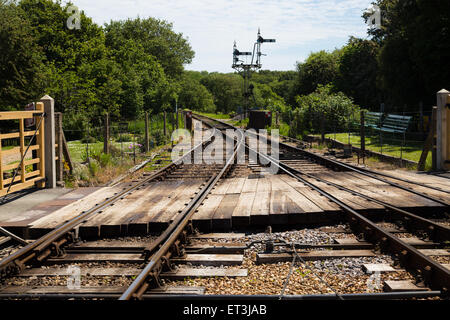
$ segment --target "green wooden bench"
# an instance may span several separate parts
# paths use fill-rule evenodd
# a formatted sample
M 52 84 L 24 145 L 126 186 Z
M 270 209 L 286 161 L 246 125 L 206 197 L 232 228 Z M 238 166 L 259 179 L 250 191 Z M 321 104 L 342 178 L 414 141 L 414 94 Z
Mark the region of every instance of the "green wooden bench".
M 404 134 L 407 130 L 409 126 L 410 122 L 412 118 L 411 116 L 403 116 L 388 114 L 386 118 L 384 120 L 381 127 L 377 130 L 388 133 L 402 133 Z
M 383 113 L 377 112 L 366 112 L 364 116 L 364 123 L 365 127 L 376 129 L 380 129 L 382 121 Z

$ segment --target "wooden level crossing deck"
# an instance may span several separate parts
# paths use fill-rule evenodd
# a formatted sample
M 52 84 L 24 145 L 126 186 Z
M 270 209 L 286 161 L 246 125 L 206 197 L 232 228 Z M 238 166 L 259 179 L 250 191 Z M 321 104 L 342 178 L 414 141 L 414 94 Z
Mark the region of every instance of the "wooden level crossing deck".
M 225 230 L 265 226 L 328 223 L 338 221 L 343 213 L 338 206 L 297 180 L 283 174 L 275 175 L 253 173 L 241 175 L 233 175 L 229 178 L 221 180 L 193 216 L 194 225 L 203 231 Z M 90 238 L 126 235 L 142 235 L 163 230 L 190 201 L 197 191 L 202 187 L 203 179 L 169 180 L 150 183 L 117 202 L 88 220 L 78 228 L 80 236 Z M 443 206 L 430 200 L 394 187 L 375 179 L 360 176 L 356 173 L 327 171 L 315 174 L 328 181 L 333 182 L 401 208 L 416 212 L 430 212 L 442 209 Z M 25 229 L 31 238 L 35 238 L 43 234 L 119 192 L 125 186 L 101 188 L 80 199 L 46 215 L 38 215 L 34 220 L 29 218 L 29 214 L 23 213 L 25 220 L 18 217 L 13 221 L 0 221 L 0 225 Z M 332 194 L 357 211 L 381 214 L 385 211 L 382 206 L 320 182 L 307 178 L 312 182 Z M 450 194 L 434 190 L 426 189 L 427 194 L 437 196 L 450 204 Z M 449 179 L 430 177 L 434 183 L 439 182 L 446 190 L 450 190 Z M 63 202 L 57 199 L 55 203 Z

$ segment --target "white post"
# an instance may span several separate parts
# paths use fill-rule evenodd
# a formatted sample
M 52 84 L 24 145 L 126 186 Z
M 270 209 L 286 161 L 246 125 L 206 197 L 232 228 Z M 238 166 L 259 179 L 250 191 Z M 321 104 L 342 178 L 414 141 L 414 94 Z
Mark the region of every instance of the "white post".
M 437 108 L 438 106 L 437 115 L 437 171 L 449 169 L 450 165 L 446 163 L 449 154 L 448 145 L 449 133 L 450 127 L 448 122 L 450 119 L 448 119 L 450 109 L 446 107 L 450 102 L 450 92 L 444 89 L 443 89 L 437 93 Z
M 42 103 L 44 103 L 45 121 L 45 125 L 44 129 L 45 133 L 45 165 L 46 187 L 49 188 L 56 188 L 56 160 L 55 153 L 55 126 L 54 103 L 54 99 L 47 95 L 45 95 L 41 100 Z

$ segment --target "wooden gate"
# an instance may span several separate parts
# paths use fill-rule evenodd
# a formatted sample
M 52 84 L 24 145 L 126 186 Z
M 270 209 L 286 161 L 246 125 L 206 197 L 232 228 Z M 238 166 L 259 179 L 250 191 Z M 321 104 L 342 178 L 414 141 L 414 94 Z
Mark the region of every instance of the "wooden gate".
M 44 152 L 45 148 L 44 131 L 44 103 L 38 102 L 34 111 L 22 111 L 0 112 L 0 127 L 2 122 L 6 120 L 18 122 L 18 132 L 0 134 L 0 196 L 1 196 L 30 187 L 36 184 L 41 188 L 45 187 L 45 167 Z M 8 149 L 2 147 L 2 142 L 9 139 L 19 139 L 19 146 Z M 34 128 L 27 130 L 25 127 L 25 119 L 34 119 Z

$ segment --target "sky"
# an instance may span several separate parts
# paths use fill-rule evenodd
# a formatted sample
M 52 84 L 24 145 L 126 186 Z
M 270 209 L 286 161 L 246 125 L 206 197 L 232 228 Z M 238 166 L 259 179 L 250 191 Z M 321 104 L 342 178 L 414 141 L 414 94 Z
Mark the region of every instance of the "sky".
M 233 42 L 237 41 L 237 46 L 240 51 L 252 51 L 259 27 L 264 38 L 274 38 L 278 42 L 263 44 L 262 52 L 268 55 L 262 58 L 263 70 L 295 70 L 296 62 L 303 62 L 311 52 L 322 50 L 330 51 L 345 45 L 351 35 L 366 38 L 368 28 L 361 16 L 371 5 L 372 0 L 201 0 L 71 0 L 98 24 L 102 25 L 112 20 L 121 20 L 138 17 L 152 17 L 166 20 L 172 23 L 175 31 L 180 32 L 188 39 L 195 53 L 195 57 L 192 63 L 185 66 L 187 70 L 218 72 L 234 72 L 231 67 L 232 61 Z

